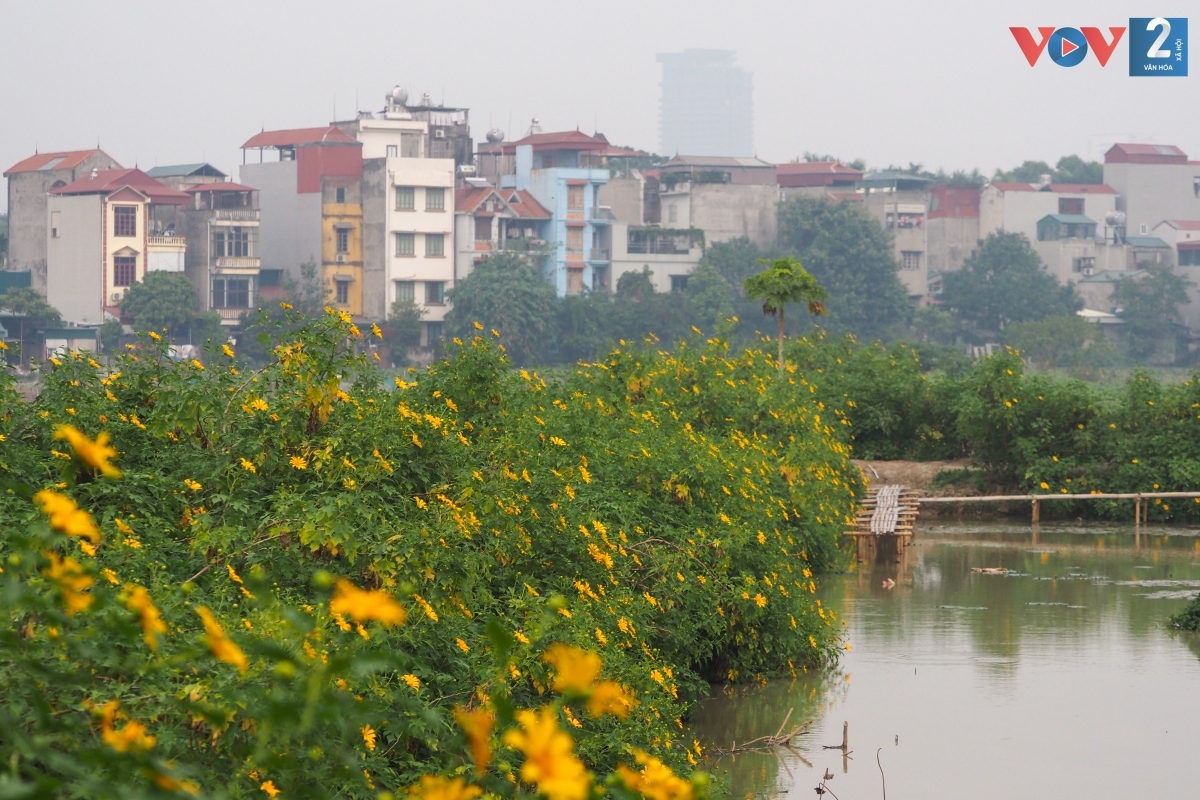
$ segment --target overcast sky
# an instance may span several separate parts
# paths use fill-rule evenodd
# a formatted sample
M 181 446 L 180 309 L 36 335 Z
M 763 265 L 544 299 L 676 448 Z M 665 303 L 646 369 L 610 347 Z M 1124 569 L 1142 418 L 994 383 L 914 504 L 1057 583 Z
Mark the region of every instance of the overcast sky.
M 1112 0 L 969 2 L 942 0 L 812 2 L 808 0 L 612 0 L 584 3 L 567 0 L 506 0 L 502 2 L 325 0 L 165 2 L 58 0 L 0 0 L 0 168 L 35 152 L 100 146 L 127 167 L 207 160 L 236 176 L 240 144 L 260 129 L 312 126 L 351 116 L 356 108 L 379 110 L 386 90 L 398 82 L 415 98 L 427 90 L 435 103 L 468 107 L 476 141 L 492 126 L 519 138 L 536 115 L 545 129 L 600 130 L 615 144 L 657 149 L 660 68 L 654 54 L 696 47 L 732 48 L 755 79 L 755 144 L 761 158 L 782 162 L 808 151 L 863 158 L 872 166 L 917 162 L 930 169 L 1009 167 L 1029 158 L 1053 161 L 1066 152 L 1099 159 L 1103 145 L 1117 139 L 1176 144 L 1200 159 L 1200 78 L 1130 78 L 1124 41 L 1104 69 L 1090 56 L 1080 67 L 1059 68 L 1046 57 L 1030 69 L 1008 30 L 1009 25 L 1127 26 L 1129 15 L 1185 16 L 1194 3 L 1158 0 L 1150 5 Z

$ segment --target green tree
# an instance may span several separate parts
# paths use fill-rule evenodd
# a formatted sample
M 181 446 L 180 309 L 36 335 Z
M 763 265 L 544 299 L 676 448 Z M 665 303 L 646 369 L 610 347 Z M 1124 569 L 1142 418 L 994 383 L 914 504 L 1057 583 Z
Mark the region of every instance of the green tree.
M 400 362 L 406 360 L 407 349 L 419 346 L 421 337 L 422 319 L 427 312 L 413 301 L 397 299 L 391 306 L 386 322 L 382 326 L 384 340 L 391 348 L 393 361 Z
M 780 258 L 773 261 L 763 260 L 768 268 L 762 272 L 745 280 L 744 287 L 749 298 L 763 301 L 763 313 L 778 317 L 778 372 L 782 376 L 784 369 L 784 355 L 783 346 L 785 330 L 785 309 L 788 304 L 806 303 L 810 314 L 824 315 L 823 302 L 827 296 L 825 290 L 796 258 Z
M 1007 171 L 998 169 L 994 172 L 993 181 L 1035 183 L 1044 175 L 1048 175 L 1052 181 L 1058 183 L 1103 184 L 1103 164 L 1093 161 L 1087 161 L 1076 155 L 1061 156 L 1053 169 L 1046 161 L 1025 161 L 1019 166 Z
M 542 275 L 540 264 L 521 254 L 503 252 L 492 255 L 485 259 L 449 293 L 453 306 L 446 319 L 447 335 L 468 339 L 476 334 L 474 323 L 479 322 L 487 329 L 497 329 L 510 357 L 518 364 L 536 363 L 542 356 L 553 329 L 557 298 L 555 292 Z
M 1173 325 L 1177 322 L 1179 306 L 1188 303 L 1188 289 L 1193 286 L 1191 281 L 1166 267 L 1149 267 L 1148 275 L 1125 278 L 1119 281 L 1113 292 L 1113 301 L 1119 308 L 1118 316 L 1125 322 L 1124 330 L 1129 356 L 1142 362 L 1152 357 L 1159 346 L 1171 336 Z
M 10 317 L 10 324 L 15 324 L 17 329 L 17 338 L 20 345 L 22 359 L 27 361 L 25 354 L 25 341 L 27 336 L 39 328 L 61 324 L 61 314 L 41 295 L 31 288 L 11 288 L 0 294 L 0 316 Z
M 990 234 L 971 257 L 967 259 L 962 270 L 944 275 L 943 305 L 955 312 L 980 335 L 987 336 L 1005 329 L 1010 323 L 1036 321 L 1049 317 L 1072 315 L 1083 306 L 1071 283 L 1061 287 L 1054 278 L 1044 270 L 1040 259 L 1024 234 L 1001 232 Z
M 1078 367 L 1101 367 L 1111 365 L 1114 361 L 1112 348 L 1106 343 L 1098 326 L 1076 315 L 1049 317 L 1040 321 L 1014 323 L 1007 328 L 1004 337 L 1005 343 L 1021 352 L 1022 356 L 1032 363 L 1045 368 Z
M 858 204 L 821 198 L 797 197 L 780 204 L 778 215 L 778 245 L 783 254 L 796 257 L 827 291 L 830 327 L 867 338 L 879 336 L 887 327 L 908 319 L 914 309 L 899 278 L 899 266 L 893 255 L 891 238 L 879 222 Z
M 732 287 L 712 265 L 706 261 L 702 261 L 694 270 L 688 280 L 685 290 L 688 307 L 693 324 L 710 333 L 734 314 L 733 295 Z
M 197 296 L 195 288 L 189 279 L 182 273 L 157 271 L 147 273 L 144 278 L 127 289 L 121 303 L 121 315 L 131 319 L 134 327 L 142 331 L 160 331 L 166 329 L 173 338 L 180 338 L 186 334 L 196 310 Z
M 1007 171 L 998 169 L 994 172 L 993 181 L 1001 182 L 1036 183 L 1042 175 L 1053 175 L 1054 171 L 1046 161 L 1039 161 L 1026 160 L 1020 165 Z
M 122 333 L 122 326 L 119 320 L 110 318 L 105 321 L 100 327 L 98 335 L 103 352 L 109 352 L 115 349 L 119 346 Z

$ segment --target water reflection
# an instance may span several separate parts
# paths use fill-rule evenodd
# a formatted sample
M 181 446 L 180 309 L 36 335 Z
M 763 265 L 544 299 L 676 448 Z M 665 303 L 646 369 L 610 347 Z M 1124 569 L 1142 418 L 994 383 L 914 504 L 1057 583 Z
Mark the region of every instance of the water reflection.
M 824 601 L 838 611 L 853 647 L 838 671 L 750 688 L 718 687 L 696 716 L 696 735 L 722 748 L 775 732 L 790 708 L 795 720 L 813 719 L 810 728 L 779 754 L 741 754 L 720 759 L 715 765 L 737 797 L 809 797 L 827 767 L 835 773 L 829 787 L 843 800 L 881 797 L 877 750 L 893 797 L 1010 798 L 1030 794 L 1065 797 L 1192 796 L 1200 782 L 1200 760 L 1194 756 L 1200 732 L 1200 638 L 1168 632 L 1162 622 L 1200 589 L 1200 538 L 1195 531 L 1144 529 L 1137 536 L 1122 527 L 1041 525 L 1039 529 L 1001 524 L 935 525 L 925 526 L 901 561 L 866 565 L 841 578 L 827 579 L 821 590 Z M 849 758 L 822 746 L 840 744 L 844 720 L 851 726 Z

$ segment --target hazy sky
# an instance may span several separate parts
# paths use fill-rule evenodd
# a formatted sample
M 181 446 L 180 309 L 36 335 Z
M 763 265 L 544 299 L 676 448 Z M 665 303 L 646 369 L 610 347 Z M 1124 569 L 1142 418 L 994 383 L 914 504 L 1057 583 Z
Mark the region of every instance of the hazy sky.
M 1127 25 L 1129 15 L 1185 16 L 1194 3 L 1158 0 L 1148 6 L 1123 0 L 1009 0 L 1005 2 L 744 0 L 634 1 L 506 0 L 502 2 L 329 0 L 165 2 L 126 0 L 0 0 L 0 169 L 34 152 L 100 146 L 125 165 L 142 167 L 205 160 L 236 176 L 240 144 L 259 129 L 325 125 L 335 112 L 346 119 L 358 108 L 379 110 L 386 90 L 398 82 L 415 98 L 427 90 L 435 102 L 468 107 L 476 141 L 493 125 L 518 138 L 536 115 L 545 129 L 599 130 L 615 143 L 647 149 L 657 148 L 660 68 L 654 54 L 696 46 L 734 49 L 755 78 L 755 144 L 760 157 L 780 162 L 809 151 L 864 158 L 873 166 L 918 162 L 932 169 L 1009 167 L 1031 157 L 1052 161 L 1065 152 L 1100 158 L 1102 145 L 1117 139 L 1177 144 L 1200 160 L 1200 74 L 1185 78 L 1130 78 L 1124 41 L 1104 69 L 1092 58 L 1068 70 L 1045 58 L 1030 69 L 1008 30 L 1009 25 Z

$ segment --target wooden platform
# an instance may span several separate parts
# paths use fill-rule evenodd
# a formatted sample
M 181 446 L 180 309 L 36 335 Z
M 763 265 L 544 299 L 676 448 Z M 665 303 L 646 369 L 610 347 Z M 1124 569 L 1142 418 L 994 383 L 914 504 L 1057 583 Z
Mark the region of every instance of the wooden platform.
M 896 562 L 901 560 L 913 534 L 913 529 L 919 510 L 919 496 L 917 492 L 900 485 L 885 485 L 870 489 L 856 516 L 854 531 L 846 531 L 845 535 L 855 537 L 857 546 L 857 558 L 859 562 L 874 561 L 880 540 L 885 537 L 894 545 Z

